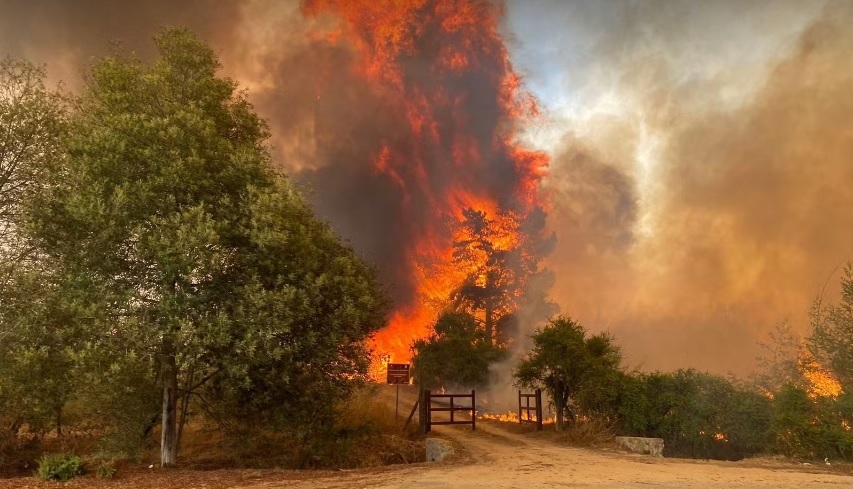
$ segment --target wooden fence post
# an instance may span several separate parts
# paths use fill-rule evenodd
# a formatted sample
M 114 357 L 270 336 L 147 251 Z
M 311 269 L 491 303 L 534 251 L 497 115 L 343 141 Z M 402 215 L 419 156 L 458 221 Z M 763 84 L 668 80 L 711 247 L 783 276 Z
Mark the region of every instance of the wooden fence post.
M 542 397 L 542 393 L 541 389 L 536 389 L 535 392 L 536 412 L 537 420 L 537 430 L 540 431 L 543 429 L 543 420 Z
M 432 427 L 431 418 L 431 390 L 425 390 L 424 395 L 426 407 L 425 418 L 426 416 L 426 433 L 431 432 L 431 425 Z
M 426 391 L 424 389 L 420 389 L 418 402 L 419 406 L 419 429 L 422 435 L 428 433 L 427 420 L 428 415 L 425 394 Z
M 475 390 L 471 390 L 471 398 L 472 414 L 471 412 L 472 420 L 472 431 L 475 430 L 476 422 L 476 411 L 475 394 Z
M 523 424 L 522 417 L 522 391 L 518 389 L 518 418 L 519 424 Z

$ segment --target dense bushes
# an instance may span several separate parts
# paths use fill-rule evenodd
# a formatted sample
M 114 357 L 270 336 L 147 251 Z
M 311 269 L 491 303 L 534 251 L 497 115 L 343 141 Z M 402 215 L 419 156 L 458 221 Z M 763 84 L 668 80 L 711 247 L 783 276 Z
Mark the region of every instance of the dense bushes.
M 735 460 L 759 454 L 777 454 L 804 459 L 853 460 L 853 395 L 817 385 L 812 382 L 830 384 L 834 382 L 828 371 L 818 380 L 813 375 L 821 368 L 807 355 L 801 353 L 807 361 L 790 361 L 792 372 L 771 382 L 761 376 L 762 381 L 747 382 L 688 369 L 669 373 L 628 373 L 618 368 L 619 353 L 607 335 L 589 336 L 579 324 L 567 318 L 557 318 L 533 337 L 536 345 L 530 354 L 519 362 L 516 373 L 517 382 L 526 387 L 544 387 L 554 403 L 554 389 L 549 389 L 549 383 L 562 382 L 563 403 L 573 419 L 602 426 L 612 426 L 615 433 L 620 435 L 661 438 L 665 441 L 665 456 Z M 597 339 L 610 347 L 611 359 L 608 368 L 601 368 L 602 362 L 591 362 L 585 346 L 589 339 Z M 545 338 L 562 330 L 566 332 L 547 342 Z
M 664 438 L 666 455 L 700 458 L 737 459 L 760 452 L 769 445 L 772 414 L 769 398 L 726 379 L 692 370 L 682 370 L 669 374 L 657 373 L 627 376 L 623 380 L 624 389 L 617 408 L 619 430 L 627 435 Z
M 853 403 L 850 394 L 844 393 L 836 399 L 830 397 L 810 398 L 805 390 L 789 384 L 776 394 L 774 402 L 773 430 L 776 435 L 775 450 L 787 456 L 814 459 L 827 458 L 849 460 L 853 459 L 853 434 L 850 430 L 850 419 L 853 414 Z
M 612 403 L 597 413 L 586 413 L 591 416 L 602 416 L 612 419 L 619 435 L 656 437 L 665 439 L 665 456 L 735 460 L 758 454 L 779 454 L 796 458 L 846 460 L 853 458 L 853 432 L 849 429 L 853 412 L 853 397 L 845 393 L 838 397 L 810 397 L 806 389 L 791 384 L 785 385 L 776 392 L 762 393 L 752 385 L 693 370 L 680 370 L 673 373 L 623 374 L 612 398 Z

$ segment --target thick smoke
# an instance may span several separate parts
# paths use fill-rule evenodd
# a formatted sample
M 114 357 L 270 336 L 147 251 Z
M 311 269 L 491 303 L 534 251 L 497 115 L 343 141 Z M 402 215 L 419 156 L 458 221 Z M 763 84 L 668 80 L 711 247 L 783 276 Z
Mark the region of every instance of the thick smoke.
M 122 38 L 126 47 L 146 55 L 151 48 L 139 39 L 152 35 L 160 24 L 185 24 L 203 34 L 221 54 L 226 71 L 251 89 L 251 97 L 272 128 L 275 156 L 308 194 L 316 210 L 366 258 L 375 264 L 398 309 L 411 308 L 399 328 L 421 328 L 419 333 L 403 333 L 394 349 L 405 354 L 410 341 L 423 331 L 429 318 L 422 315 L 424 297 L 447 296 L 459 283 L 443 281 L 443 271 L 452 252 L 453 222 L 467 206 L 489 211 L 510 210 L 523 217 L 542 213 L 536 199 L 540 167 L 548 163 L 545 155 L 524 150 L 514 141 L 518 122 L 535 109 L 532 100 L 519 95 L 518 82 L 497 27 L 502 10 L 495 4 L 475 1 L 406 3 L 340 2 L 332 0 L 308 0 L 279 7 L 275 2 L 253 2 L 222 10 L 200 1 L 180 7 L 165 3 L 134 8 L 129 12 L 95 2 L 89 18 L 61 3 L 47 4 L 43 10 L 23 3 L 14 5 L 15 14 L 31 25 L 56 25 L 73 48 L 56 51 L 44 34 L 28 37 L 18 33 L 1 42 L 11 50 L 51 64 L 105 52 L 109 38 Z
M 853 40 L 847 28 L 853 18 L 849 5 L 831 4 L 797 34 L 779 35 L 769 62 L 756 63 L 755 47 L 742 44 L 742 59 L 725 53 L 740 30 L 755 28 L 745 39 L 758 38 L 762 28 L 783 29 L 776 22 L 799 6 L 749 2 L 746 16 L 731 4 L 705 6 L 658 2 L 659 9 L 623 8 L 623 32 L 595 47 L 609 70 L 597 75 L 608 79 L 619 105 L 616 115 L 601 113 L 569 122 L 573 129 L 556 151 L 549 188 L 555 202 L 551 218 L 561 241 L 550 265 L 556 272 L 555 300 L 593 329 L 609 329 L 622 344 L 630 361 L 647 369 L 692 366 L 720 371 L 744 371 L 752 368 L 758 339 L 786 317 L 804 329 L 810 301 L 819 293 L 840 262 L 853 258 L 853 237 L 846 224 L 853 219 L 853 195 L 847 187 L 853 176 L 853 141 L 848 133 L 853 121 L 853 66 L 849 63 Z M 693 16 L 705 11 L 704 24 L 697 25 Z
M 509 26 L 525 44 L 512 51 L 545 102 L 571 108 L 570 115 L 555 112 L 545 133 L 554 151 L 552 169 L 544 191 L 550 201 L 549 221 L 559 240 L 549 263 L 556 280 L 552 295 L 566 313 L 579 317 L 590 329 L 612 331 L 632 363 L 647 369 L 692 366 L 718 371 L 751 369 L 757 340 L 785 317 L 804 328 L 808 306 L 842 261 L 853 258 L 853 193 L 846 188 L 853 175 L 853 80 L 850 4 L 819 1 L 623 1 L 603 2 L 509 2 Z M 297 3 L 204 1 L 127 3 L 103 1 L 76 2 L 7 0 L 0 8 L 0 52 L 47 63 L 51 74 L 76 87 L 90 57 L 106 53 L 113 38 L 145 56 L 152 51 L 150 39 L 160 25 L 185 25 L 199 33 L 221 53 L 225 71 L 244 85 L 273 130 L 276 155 L 302 185 L 314 190 L 316 208 L 370 260 L 378 264 L 398 301 L 412 300 L 411 269 L 401 243 L 420 232 L 416 212 L 402 219 L 401 189 L 369 165 L 384 140 L 405 145 L 404 125 L 393 96 L 355 78 L 355 51 L 313 35 L 329 18 L 304 19 Z M 511 167 L 497 162 L 490 185 L 496 194 L 513 176 Z M 466 110 L 480 114 L 496 110 L 487 94 Z M 450 177 L 437 164 L 427 190 Z M 412 59 L 409 72 L 425 84 L 430 78 L 418 74 L 424 60 Z M 464 79 L 459 84 L 481 87 L 483 80 Z M 483 173 L 458 176 L 463 184 Z M 411 204 L 427 210 L 427 200 Z M 444 153 L 427 156 L 440 163 Z
M 152 53 L 154 49 L 151 39 L 158 29 L 165 25 L 189 27 L 206 39 L 218 46 L 229 46 L 242 21 L 242 11 L 238 2 L 221 2 L 214 0 L 188 0 L 184 1 L 156 0 L 141 2 L 126 2 L 106 0 L 69 1 L 61 0 L 4 0 L 0 6 L 0 56 L 24 57 L 35 62 L 48 64 L 51 76 L 76 88 L 81 82 L 87 63 L 91 58 L 109 53 L 112 43 L 120 42 L 123 48 L 144 56 Z

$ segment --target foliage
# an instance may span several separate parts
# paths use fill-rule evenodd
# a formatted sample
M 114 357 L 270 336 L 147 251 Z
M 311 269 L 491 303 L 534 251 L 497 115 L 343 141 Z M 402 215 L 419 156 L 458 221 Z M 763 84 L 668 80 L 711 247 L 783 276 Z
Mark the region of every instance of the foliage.
M 638 375 L 627 381 L 632 395 L 623 397 L 619 402 L 620 430 L 627 435 L 664 438 L 666 455 L 698 458 L 737 459 L 766 450 L 770 442 L 771 400 L 745 386 L 737 384 L 724 378 L 691 370 L 680 370 L 672 374 L 656 373 Z
M 41 479 L 49 480 L 67 481 L 83 473 L 83 464 L 81 458 L 73 454 L 61 453 L 49 453 L 42 456 L 39 462 L 37 473 Z
M 603 408 L 611 389 L 603 386 L 612 386 L 619 375 L 620 352 L 610 336 L 604 333 L 588 336 L 584 328 L 571 318 L 561 316 L 551 320 L 547 325 L 532 336 L 533 350 L 517 364 L 514 376 L 519 386 L 531 388 L 542 386 L 551 398 L 556 408 L 558 430 L 563 429 L 563 419 L 566 414 L 573 421 L 578 410 L 594 412 Z
M 0 125 L 3 129 L 0 139 L 0 409 L 6 419 L 1 437 L 13 440 L 22 426 L 27 425 L 34 431 L 39 432 L 59 420 L 61 407 L 70 395 L 72 383 L 69 375 L 67 349 L 74 344 L 75 331 L 60 319 L 65 314 L 62 297 L 65 292 L 49 277 L 42 276 L 42 270 L 34 260 L 31 248 L 20 234 L 22 211 L 32 192 L 42 179 L 46 169 L 61 157 L 61 142 L 66 122 L 66 99 L 61 93 L 45 87 L 45 70 L 28 62 L 8 58 L 0 60 Z
M 622 396 L 619 408 L 620 430 L 627 435 L 663 438 L 666 455 L 672 456 L 736 460 L 767 450 L 771 440 L 771 400 L 750 388 L 727 379 L 693 370 L 679 370 L 673 373 L 654 373 L 638 375 L 626 380 L 626 390 L 631 394 Z
M 218 61 L 212 50 L 185 29 L 165 29 L 155 40 L 160 56 L 150 65 L 122 53 L 99 61 L 90 70 L 86 91 L 75 105 L 65 141 L 66 158 L 48 169 L 28 208 L 25 235 L 38 252 L 40 263 L 63 293 L 56 309 L 69 313 L 51 318 L 66 328 L 80 327 L 80 341 L 72 356 L 85 384 L 78 390 L 95 409 L 110 414 L 116 432 L 137 438 L 150 430 L 153 402 L 162 399 L 169 411 L 177 412 L 178 396 L 189 396 L 228 428 L 249 419 L 282 427 L 297 426 L 324 405 L 346 397 L 357 379 L 366 373 L 368 357 L 364 339 L 384 323 L 384 302 L 372 270 L 319 221 L 283 177 L 273 171 L 266 148 L 267 128 L 232 80 L 217 77 Z M 174 417 L 168 417 L 163 424 L 164 464 L 174 463 L 177 442 Z M 125 403 L 132 407 L 125 417 L 117 408 Z
M 60 141 L 65 125 L 65 97 L 59 92 L 48 89 L 44 84 L 45 70 L 26 61 L 5 58 L 0 60 L 0 125 L 3 129 L 3 135 L 0 139 L 0 240 L 2 255 L 17 262 L 23 255 L 21 249 L 14 245 L 17 238 L 16 231 L 22 203 L 40 178 L 43 170 L 62 157 Z
M 849 263 L 845 266 L 841 281 L 841 302 L 837 304 L 823 304 L 819 298 L 813 306 L 811 315 L 813 332 L 809 342 L 815 356 L 825 364 L 839 380 L 846 391 L 853 389 L 853 263 Z
M 810 459 L 820 459 L 824 458 L 850 460 L 853 456 L 853 434 L 848 428 L 853 420 L 853 397 L 846 393 L 835 399 L 827 397 L 810 398 L 806 390 L 789 384 L 775 395 L 773 415 L 773 430 L 775 434 L 775 451 L 788 456 Z
M 757 359 L 759 364 L 763 366 L 762 370 L 756 374 L 754 380 L 758 387 L 765 392 L 774 392 L 789 384 L 799 384 L 803 382 L 800 358 L 803 352 L 803 341 L 794 334 L 788 321 L 782 321 L 768 335 L 766 341 L 758 342 L 764 353 Z
M 489 366 L 507 357 L 505 349 L 493 345 L 484 331 L 480 328 L 472 315 L 462 312 L 445 312 L 438 318 L 432 334 L 427 338 L 416 340 L 413 344 L 413 373 L 420 386 L 427 388 L 459 386 L 460 387 L 482 387 L 489 383 Z
M 117 468 L 116 459 L 108 454 L 101 452 L 86 458 L 84 462 L 88 472 L 94 472 L 97 477 L 101 479 L 110 479 L 114 478 L 117 472 Z

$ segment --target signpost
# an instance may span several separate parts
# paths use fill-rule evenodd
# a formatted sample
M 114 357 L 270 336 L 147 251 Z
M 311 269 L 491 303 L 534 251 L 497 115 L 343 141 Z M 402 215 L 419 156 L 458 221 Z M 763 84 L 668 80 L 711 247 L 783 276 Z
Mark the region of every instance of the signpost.
M 396 390 L 395 415 L 395 420 L 398 419 L 399 395 L 399 384 L 409 384 L 410 380 L 410 364 L 403 364 L 387 363 L 387 384 L 396 384 Z

